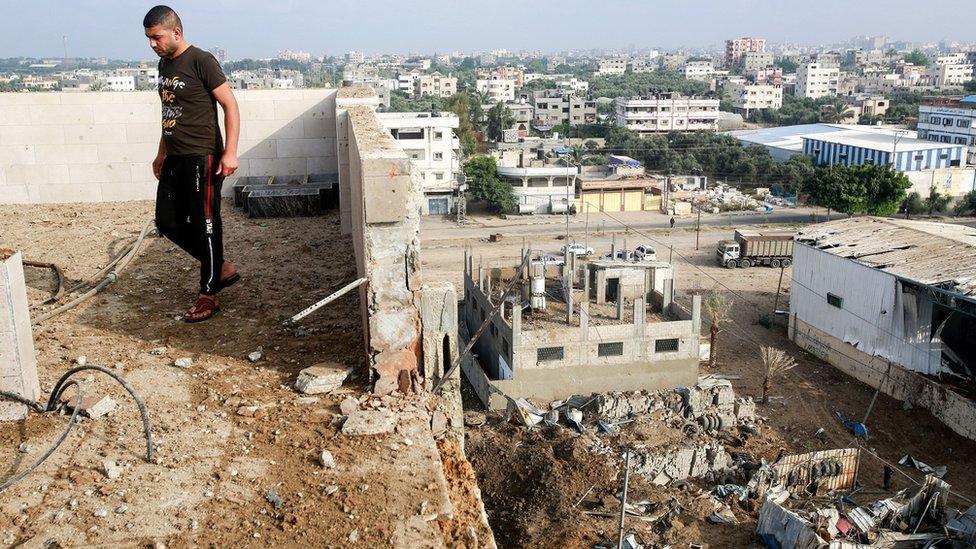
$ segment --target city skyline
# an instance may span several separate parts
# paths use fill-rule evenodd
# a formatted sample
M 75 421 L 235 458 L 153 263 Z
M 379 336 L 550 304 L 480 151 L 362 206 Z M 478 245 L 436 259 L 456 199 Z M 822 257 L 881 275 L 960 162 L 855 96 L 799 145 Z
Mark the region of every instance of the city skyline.
M 711 4 L 706 9 L 670 2 L 651 5 L 627 0 L 610 0 L 601 4 L 598 12 L 609 14 L 604 24 L 594 24 L 592 4 L 571 0 L 560 4 L 558 8 L 527 12 L 524 5 L 510 0 L 499 0 L 488 9 L 467 1 L 446 5 L 429 0 L 406 4 L 383 0 L 355 4 L 294 0 L 263 4 L 250 0 L 214 0 L 205 4 L 177 1 L 169 4 L 182 15 L 188 41 L 204 48 L 222 46 L 233 58 L 268 57 L 287 49 L 334 55 L 350 50 L 372 53 L 447 53 L 454 50 L 481 51 L 496 49 L 553 51 L 599 49 L 717 47 L 727 38 L 750 35 L 762 37 L 772 42 L 811 45 L 838 43 L 860 35 L 887 35 L 890 39 L 923 42 L 967 39 L 969 23 L 976 15 L 976 3 L 951 0 L 940 3 L 940 10 L 917 10 L 918 3 L 905 0 L 865 2 L 855 6 L 834 0 L 811 4 L 785 6 L 769 0 L 736 0 Z M 41 0 L 18 7 L 19 28 L 32 29 L 30 33 L 0 35 L 0 57 L 60 57 L 65 54 L 61 36 L 66 37 L 68 57 L 105 57 L 121 59 L 153 59 L 141 31 L 141 18 L 153 3 L 85 0 L 71 4 Z M 945 18 L 945 12 L 958 13 L 958 17 Z M 540 13 L 538 22 L 531 14 Z

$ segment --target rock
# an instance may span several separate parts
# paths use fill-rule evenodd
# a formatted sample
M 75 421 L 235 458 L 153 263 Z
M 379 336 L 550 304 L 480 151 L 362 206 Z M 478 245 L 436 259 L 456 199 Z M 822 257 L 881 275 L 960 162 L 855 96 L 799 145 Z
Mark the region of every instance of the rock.
M 337 466 L 334 458 L 330 451 L 326 450 L 323 450 L 320 456 L 320 462 L 322 466 L 329 469 L 333 469 Z
M 105 518 L 108 514 L 107 510 L 101 508 L 99 509 L 98 509 L 93 512 L 93 516 L 100 518 Z
M 447 417 L 441 410 L 435 410 L 431 417 L 431 433 L 436 437 L 443 433 L 447 430 Z
M 343 424 L 342 429 L 343 434 L 351 436 L 373 435 L 391 433 L 397 425 L 397 418 L 392 412 L 386 411 L 358 411 L 348 416 Z
M 31 445 L 26 442 L 22 442 L 18 447 L 18 451 L 22 453 L 29 453 L 32 449 Z
M 256 415 L 259 409 L 259 406 L 242 406 L 237 409 L 237 415 L 248 417 L 252 417 Z
M 125 514 L 129 508 L 125 505 L 120 505 L 122 506 L 117 507 L 115 511 L 118 514 Z
M 193 362 L 191 358 L 179 358 L 174 361 L 174 366 L 185 369 L 192 366 Z
M 348 541 L 351 543 L 356 543 L 359 539 L 359 535 L 358 530 L 353 530 L 348 536 Z
M 332 495 L 339 491 L 339 486 L 335 485 L 329 485 L 323 489 L 324 494 L 327 495 Z
M 283 501 L 280 495 L 279 495 L 275 489 L 271 489 L 266 492 L 265 497 L 266 500 L 273 505 L 276 510 L 280 510 L 283 506 Z
M 248 354 L 247 357 L 250 362 L 255 363 L 263 358 L 263 353 L 261 350 L 257 350 Z
M 107 396 L 87 395 L 82 398 L 78 407 L 81 414 L 95 420 L 114 411 L 117 405 L 113 398 Z M 61 400 L 73 411 L 77 393 L 72 391 L 71 394 L 62 393 Z
M 168 348 L 164 347 L 156 347 L 156 348 L 151 349 L 150 354 L 156 356 L 160 356 L 166 353 Z
M 359 404 L 356 398 L 349 396 L 343 400 L 340 404 L 340 410 L 343 415 L 349 415 L 359 410 Z
M 87 363 L 87 357 L 84 355 L 80 355 L 75 359 L 75 363 L 79 366 L 85 366 Z
M 333 363 L 322 363 L 314 366 L 303 369 L 298 376 L 295 386 L 296 390 L 305 394 L 313 394 L 328 393 L 340 387 L 352 369 L 345 366 Z
M 116 479 L 120 477 L 122 473 L 122 468 L 115 463 L 114 461 L 110 460 L 106 460 L 102 462 L 102 471 L 105 476 L 110 479 Z
M 480 412 L 474 411 L 468 411 L 464 413 L 464 420 L 465 426 L 472 427 L 479 427 L 484 425 L 487 421 L 486 415 Z

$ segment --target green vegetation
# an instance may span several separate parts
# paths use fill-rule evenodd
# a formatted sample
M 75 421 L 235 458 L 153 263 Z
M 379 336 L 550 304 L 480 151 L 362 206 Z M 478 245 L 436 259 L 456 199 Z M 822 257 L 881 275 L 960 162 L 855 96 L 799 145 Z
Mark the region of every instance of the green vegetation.
M 590 94 L 594 97 L 607 97 L 612 98 L 645 95 L 653 88 L 665 91 L 675 91 L 685 95 L 704 95 L 709 93 L 708 85 L 704 82 L 686 79 L 683 74 L 676 71 L 661 70 L 650 73 L 631 73 L 620 75 L 594 75 L 590 80 Z
M 784 73 L 795 73 L 799 66 L 797 62 L 786 58 L 782 58 L 773 63 L 778 67 L 782 69 Z
M 976 191 L 971 191 L 959 198 L 954 207 L 954 213 L 957 215 L 971 215 L 976 214 Z
M 940 193 L 937 187 L 933 185 L 930 189 L 929 196 L 924 201 L 927 212 L 931 216 L 937 213 L 945 213 L 952 199 L 950 196 Z
M 906 214 L 906 218 L 911 218 L 912 215 L 916 215 L 925 211 L 925 205 L 918 192 L 913 191 L 907 195 L 901 206 L 900 210 Z
M 813 178 L 807 179 L 804 189 L 815 203 L 827 208 L 851 215 L 862 213 L 880 216 L 889 216 L 894 214 L 906 199 L 906 190 L 912 186 L 906 176 L 887 165 L 861 165 L 855 166 L 834 165 L 816 168 Z
M 504 136 L 504 130 L 512 127 L 515 123 L 515 118 L 512 112 L 505 104 L 500 102 L 494 105 L 487 113 L 487 125 L 486 130 L 487 138 L 492 141 L 501 141 Z
M 475 151 L 477 141 L 474 134 L 479 130 L 483 114 L 480 102 L 472 99 L 470 95 L 463 93 L 457 93 L 446 100 L 445 109 L 453 113 L 459 117 L 459 126 L 455 133 L 459 138 L 463 154 L 470 155 Z
M 915 49 L 910 53 L 904 56 L 903 60 L 917 66 L 926 66 L 931 62 L 928 58 L 921 50 Z
M 558 132 L 560 137 L 575 138 L 601 138 L 606 136 L 611 126 L 608 124 L 600 124 L 579 124 L 575 125 L 561 124 L 554 126 L 552 132 Z
M 976 93 L 976 78 L 965 83 L 963 87 L 966 92 L 972 92 Z
M 513 193 L 511 184 L 499 178 L 497 174 L 497 163 L 494 157 L 486 155 L 478 155 L 469 159 L 464 165 L 464 174 L 471 178 L 470 193 L 475 199 L 485 201 L 490 209 L 495 212 L 500 213 L 513 211 L 517 205 L 517 201 Z

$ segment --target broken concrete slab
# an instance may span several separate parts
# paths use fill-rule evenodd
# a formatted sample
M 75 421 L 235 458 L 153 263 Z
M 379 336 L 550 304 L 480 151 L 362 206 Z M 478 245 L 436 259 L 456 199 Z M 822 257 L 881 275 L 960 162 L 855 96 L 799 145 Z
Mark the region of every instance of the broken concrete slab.
M 389 411 L 369 410 L 371 411 L 358 411 L 348 416 L 342 427 L 342 433 L 351 436 L 363 436 L 385 434 L 392 432 L 396 428 L 397 422 L 397 416 Z
M 8 253 L 0 252 L 0 389 L 14 393 L 36 402 L 40 396 L 40 390 L 22 260 L 20 253 Z M 0 420 L 21 420 L 27 415 L 27 407 L 22 404 L 0 400 Z
M 351 372 L 351 368 L 343 365 L 332 363 L 321 363 L 304 369 L 300 372 L 295 384 L 296 390 L 305 394 L 318 394 L 331 392 L 339 388 Z

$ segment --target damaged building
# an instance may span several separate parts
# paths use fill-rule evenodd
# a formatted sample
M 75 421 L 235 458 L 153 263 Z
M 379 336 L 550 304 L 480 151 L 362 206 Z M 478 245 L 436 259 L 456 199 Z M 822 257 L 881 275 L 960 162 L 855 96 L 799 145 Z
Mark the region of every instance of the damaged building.
M 954 224 L 861 217 L 825 223 L 800 230 L 796 240 L 792 278 L 789 335 L 798 345 L 850 375 L 898 399 L 926 408 L 959 434 L 976 440 L 976 407 L 970 395 L 976 373 L 976 229 Z
M 473 335 L 489 316 L 492 321 L 474 347 L 477 358 L 461 365 L 483 403 L 490 408 L 503 408 L 507 401 L 494 395 L 499 390 L 509 396 L 552 400 L 596 392 L 659 389 L 695 384 L 698 374 L 700 334 L 700 296 L 693 297 L 690 311 L 674 302 L 673 270 L 667 262 L 579 261 L 570 255 L 564 265 L 531 261 L 523 252 L 523 267 L 475 267 L 471 255 L 465 256 L 464 295 L 461 307 L 462 326 Z M 499 314 L 491 316 L 497 305 Z

